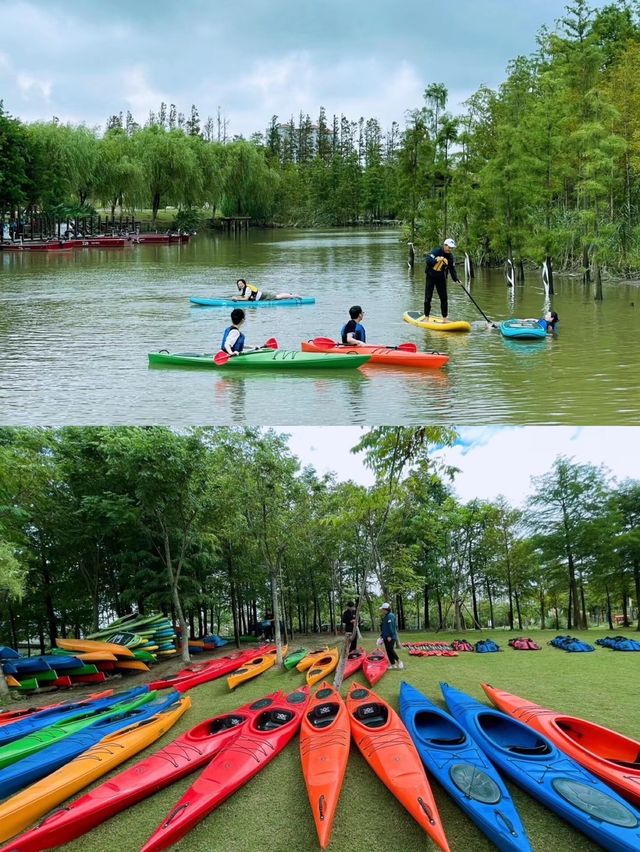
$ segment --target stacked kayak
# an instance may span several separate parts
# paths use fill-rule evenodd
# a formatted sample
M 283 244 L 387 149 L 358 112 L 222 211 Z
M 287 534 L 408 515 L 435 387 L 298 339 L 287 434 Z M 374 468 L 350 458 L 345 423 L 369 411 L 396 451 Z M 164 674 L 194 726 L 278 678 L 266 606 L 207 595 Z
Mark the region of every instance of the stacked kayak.
M 157 752 L 98 786 L 68 806 L 53 812 L 37 827 L 21 837 L 5 851 L 37 852 L 70 842 L 116 814 L 203 767 L 235 738 L 247 723 L 267 707 L 274 706 L 282 697 L 282 693 L 277 692 L 243 706 L 232 712 L 216 716 L 200 723 Z
M 406 311 L 403 316 L 403 320 L 408 323 L 418 327 L 430 330 L 452 332 L 467 332 L 471 331 L 471 324 L 465 321 L 446 321 L 439 317 L 426 317 L 418 311 Z
M 154 352 L 148 354 L 149 364 L 160 365 L 207 368 L 212 369 L 268 370 L 283 371 L 333 369 L 356 369 L 369 361 L 371 356 L 355 354 L 348 357 L 326 353 L 301 352 L 296 350 L 262 350 L 231 358 L 223 364 L 219 365 L 212 360 L 217 353 L 180 353 Z
M 335 813 L 349 756 L 350 738 L 350 722 L 345 705 L 339 693 L 325 681 L 311 699 L 301 724 L 300 739 L 300 755 L 304 779 L 320 845 L 324 850 L 329 842 Z
M 615 637 L 607 637 L 595 640 L 595 644 L 596 644 L 602 647 L 607 647 L 615 651 L 631 652 L 640 651 L 640 643 L 639 641 L 622 636 L 617 636 Z
M 366 761 L 379 778 L 437 845 L 444 850 L 449 849 L 433 795 L 418 753 L 406 729 L 393 709 L 375 694 L 357 684 L 352 684 L 346 702 L 352 736 Z
M 55 771 L 0 804 L 0 843 L 11 838 L 56 806 L 152 743 L 172 727 L 191 705 L 190 698 L 174 694 L 149 704 L 127 717 L 127 726 L 105 736 L 95 745 Z
M 546 338 L 546 324 L 541 324 L 538 320 L 516 319 L 512 319 L 501 322 L 499 328 L 502 335 L 506 338 L 525 340 L 533 340 Z
M 246 307 L 261 307 L 294 306 L 315 304 L 315 297 L 303 297 L 287 299 L 259 300 L 261 301 L 249 300 L 239 300 L 198 297 L 194 296 L 190 298 L 190 302 L 195 305 L 202 306 L 235 308 L 240 307 L 244 309 Z
M 94 693 L 81 701 L 64 703 L 56 703 L 40 707 L 30 707 L 4 711 L 0 713 L 0 727 L 30 718 L 36 717 L 37 715 L 46 711 L 58 710 L 72 706 L 85 705 L 96 700 L 107 697 L 113 694 L 113 690 L 111 689 L 98 693 Z M 0 742 L 2 742 L 1 735 L 0 733 Z
M 362 668 L 364 676 L 371 686 L 375 685 L 382 677 L 388 669 L 389 665 L 388 657 L 379 650 L 375 650 L 366 655 L 362 663 Z
M 254 702 L 252 715 L 240 729 L 235 739 L 226 745 L 211 761 L 205 770 L 174 807 L 143 848 L 141 852 L 157 852 L 174 844 L 201 820 L 268 764 L 288 743 L 298 730 L 309 701 L 308 686 L 284 696 Z
M 400 692 L 400 715 L 424 764 L 450 795 L 498 849 L 511 852 L 527 852 L 530 848 L 529 840 L 516 808 L 504 783 L 480 747 L 458 722 L 409 684 L 402 682 Z
M 301 346 L 302 352 L 327 352 L 333 354 L 351 355 L 355 353 L 362 355 L 371 355 L 370 364 L 381 364 L 390 366 L 424 368 L 432 369 L 444 366 L 449 360 L 449 356 L 435 352 L 428 352 L 408 351 L 397 347 L 389 346 L 361 345 L 356 347 L 352 346 L 346 346 L 336 343 L 332 346 L 320 344 L 317 340 L 302 341 Z
M 548 739 L 530 727 L 480 703 L 471 697 L 445 684 L 440 685 L 450 711 L 463 728 L 474 738 L 497 768 L 543 804 L 607 850 L 631 852 L 640 848 L 640 814 L 614 791 L 560 750 Z
M 340 656 L 340 654 L 336 647 L 326 650 L 325 654 L 320 657 L 307 669 L 306 678 L 307 685 L 311 686 L 328 676 L 337 666 Z
M 482 688 L 496 707 L 544 735 L 559 748 L 635 805 L 640 808 L 640 742 L 592 722 L 548 709 L 522 698 L 482 683 Z

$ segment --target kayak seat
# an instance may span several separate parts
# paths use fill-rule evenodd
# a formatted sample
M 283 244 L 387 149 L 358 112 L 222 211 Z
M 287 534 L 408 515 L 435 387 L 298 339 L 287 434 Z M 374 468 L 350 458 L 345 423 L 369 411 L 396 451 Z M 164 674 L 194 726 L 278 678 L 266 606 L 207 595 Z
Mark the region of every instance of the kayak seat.
M 306 716 L 308 720 L 314 728 L 319 729 L 327 727 L 334 721 L 338 714 L 340 707 L 336 702 L 329 702 L 324 704 L 319 705 Z
M 279 709 L 263 712 L 259 717 L 256 724 L 257 730 L 264 731 L 275 730 L 281 727 L 292 719 L 294 715 L 291 711 Z
M 464 734 L 460 736 L 452 738 L 430 738 L 428 741 L 433 744 L 438 745 L 457 745 L 462 744 L 466 741 L 466 737 Z
M 620 760 L 614 758 L 610 758 L 604 757 L 603 759 L 607 760 L 623 767 L 633 769 L 640 770 L 640 753 L 637 760 L 633 762 L 629 762 Z
M 355 718 L 360 721 L 366 726 L 372 728 L 382 727 L 387 721 L 388 717 L 388 710 L 384 705 L 376 703 L 371 703 L 360 706 L 355 712 Z
M 216 734 L 224 730 L 230 729 L 239 725 L 244 721 L 244 717 L 238 716 L 233 716 L 225 716 L 219 719 L 213 721 L 209 729 L 209 734 Z
M 516 754 L 529 755 L 544 755 L 550 753 L 551 750 L 547 744 L 543 742 L 540 745 L 532 747 L 512 746 L 507 747 L 509 751 Z

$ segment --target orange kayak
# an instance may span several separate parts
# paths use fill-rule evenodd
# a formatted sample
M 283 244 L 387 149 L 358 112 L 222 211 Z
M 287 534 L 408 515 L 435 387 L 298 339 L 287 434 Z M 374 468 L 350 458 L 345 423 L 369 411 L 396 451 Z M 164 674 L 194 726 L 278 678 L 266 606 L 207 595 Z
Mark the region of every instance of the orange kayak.
M 510 716 L 522 722 L 547 737 L 556 746 L 610 786 L 636 806 L 640 806 L 640 742 L 592 722 L 548 709 L 512 694 L 483 683 L 482 688 L 496 707 Z
M 227 678 L 227 682 L 230 689 L 233 689 L 240 684 L 257 676 L 273 666 L 277 658 L 277 651 L 274 649 L 265 654 L 255 657 L 236 670 Z M 282 655 L 285 656 L 287 652 L 287 646 L 282 646 Z
M 390 366 L 435 369 L 440 368 L 448 362 L 449 356 L 441 353 L 431 352 L 408 351 L 392 346 L 373 345 L 353 346 L 345 346 L 339 343 L 331 345 L 320 344 L 318 339 L 301 342 L 301 348 L 303 352 L 327 352 L 333 354 L 353 354 L 356 350 L 359 355 L 370 355 L 370 364 L 381 364 Z
M 70 652 L 92 652 L 97 651 L 108 652 L 118 657 L 126 657 L 134 658 L 133 652 L 128 648 L 124 646 L 111 643 L 92 640 L 66 639 L 57 638 L 56 643 L 57 647 Z
M 401 720 L 391 707 L 372 691 L 356 683 L 351 686 L 346 702 L 352 735 L 363 756 L 378 777 L 439 847 L 447 852 L 449 848 L 436 805 L 423 765 L 413 742 Z
M 313 665 L 316 661 L 327 653 L 327 647 L 321 650 L 310 652 L 296 665 L 296 670 L 301 672 L 305 671 Z
M 338 663 L 340 655 L 336 647 L 327 650 L 323 655 L 319 657 L 307 671 L 306 678 L 307 685 L 311 686 L 323 679 L 335 669 Z
M 324 849 L 329 843 L 335 813 L 349 756 L 350 736 L 350 725 L 346 707 L 339 693 L 328 682 L 323 682 L 311 699 L 302 721 L 300 736 L 300 752 L 302 768 L 320 845 Z

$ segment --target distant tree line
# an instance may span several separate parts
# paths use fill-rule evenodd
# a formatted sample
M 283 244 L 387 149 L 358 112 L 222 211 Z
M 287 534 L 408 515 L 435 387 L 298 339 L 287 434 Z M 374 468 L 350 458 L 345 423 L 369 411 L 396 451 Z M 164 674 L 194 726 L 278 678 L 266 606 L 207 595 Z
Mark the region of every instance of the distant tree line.
M 455 433 L 444 429 L 377 428 L 366 433 L 359 446 L 376 477 L 369 488 L 303 469 L 280 433 L 254 429 L 199 429 L 178 433 L 162 428 L 66 428 L 58 430 L 0 429 L 0 645 L 15 646 L 29 639 L 44 648 L 59 636 L 86 634 L 130 611 L 168 613 L 192 635 L 220 632 L 240 637 L 268 610 L 280 617 L 287 633 L 340 629 L 340 615 L 347 601 L 361 595 L 364 625 L 377 630 L 379 602 L 392 600 L 402 629 L 459 630 L 502 626 L 521 631 L 533 624 L 551 629 L 581 629 L 603 622 L 612 628 L 616 613 L 628 628 L 640 605 L 640 482 L 615 482 L 605 469 L 561 458 L 532 482 L 532 494 L 524 508 L 511 506 L 506 499 L 460 501 L 449 482 L 456 472 L 433 461 L 433 448 L 451 443 Z
M 255 222 L 305 226 L 337 226 L 396 218 L 405 224 L 404 236 L 421 249 L 429 249 L 449 233 L 480 263 L 495 264 L 507 260 L 521 277 L 526 262 L 582 270 L 585 282 L 595 282 L 597 296 L 602 268 L 625 272 L 640 268 L 640 20 L 637 2 L 616 0 L 595 11 L 583 0 L 572 0 L 554 30 L 540 30 L 534 55 L 516 57 L 509 65 L 504 83 L 495 91 L 482 85 L 468 100 L 463 113 L 454 117 L 447 109 L 448 91 L 441 83 L 426 86 L 423 105 L 406 113 L 404 130 L 395 122 L 385 130 L 375 118 L 328 117 L 322 107 L 315 122 L 303 112 L 282 122 L 274 115 L 268 128 L 245 139 L 229 134 L 227 118 L 220 113 L 202 123 L 195 105 L 188 116 L 163 103 L 140 127 L 130 113 L 110 116 L 103 134 L 83 126 L 62 125 L 56 120 L 26 125 L 0 110 L 0 214 L 16 215 L 22 210 L 101 205 L 109 210 L 151 208 L 154 218 L 161 207 L 169 205 L 206 214 L 250 216 Z

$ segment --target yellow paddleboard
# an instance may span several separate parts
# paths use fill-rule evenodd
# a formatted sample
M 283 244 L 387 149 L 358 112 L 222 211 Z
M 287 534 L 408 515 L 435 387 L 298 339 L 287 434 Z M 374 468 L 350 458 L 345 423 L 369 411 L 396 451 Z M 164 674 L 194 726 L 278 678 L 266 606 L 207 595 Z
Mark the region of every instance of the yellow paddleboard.
M 441 318 L 437 317 L 432 317 L 428 319 L 417 311 L 407 311 L 403 316 L 404 321 L 419 327 L 431 330 L 453 332 L 467 332 L 471 331 L 471 324 L 465 321 L 445 321 Z

